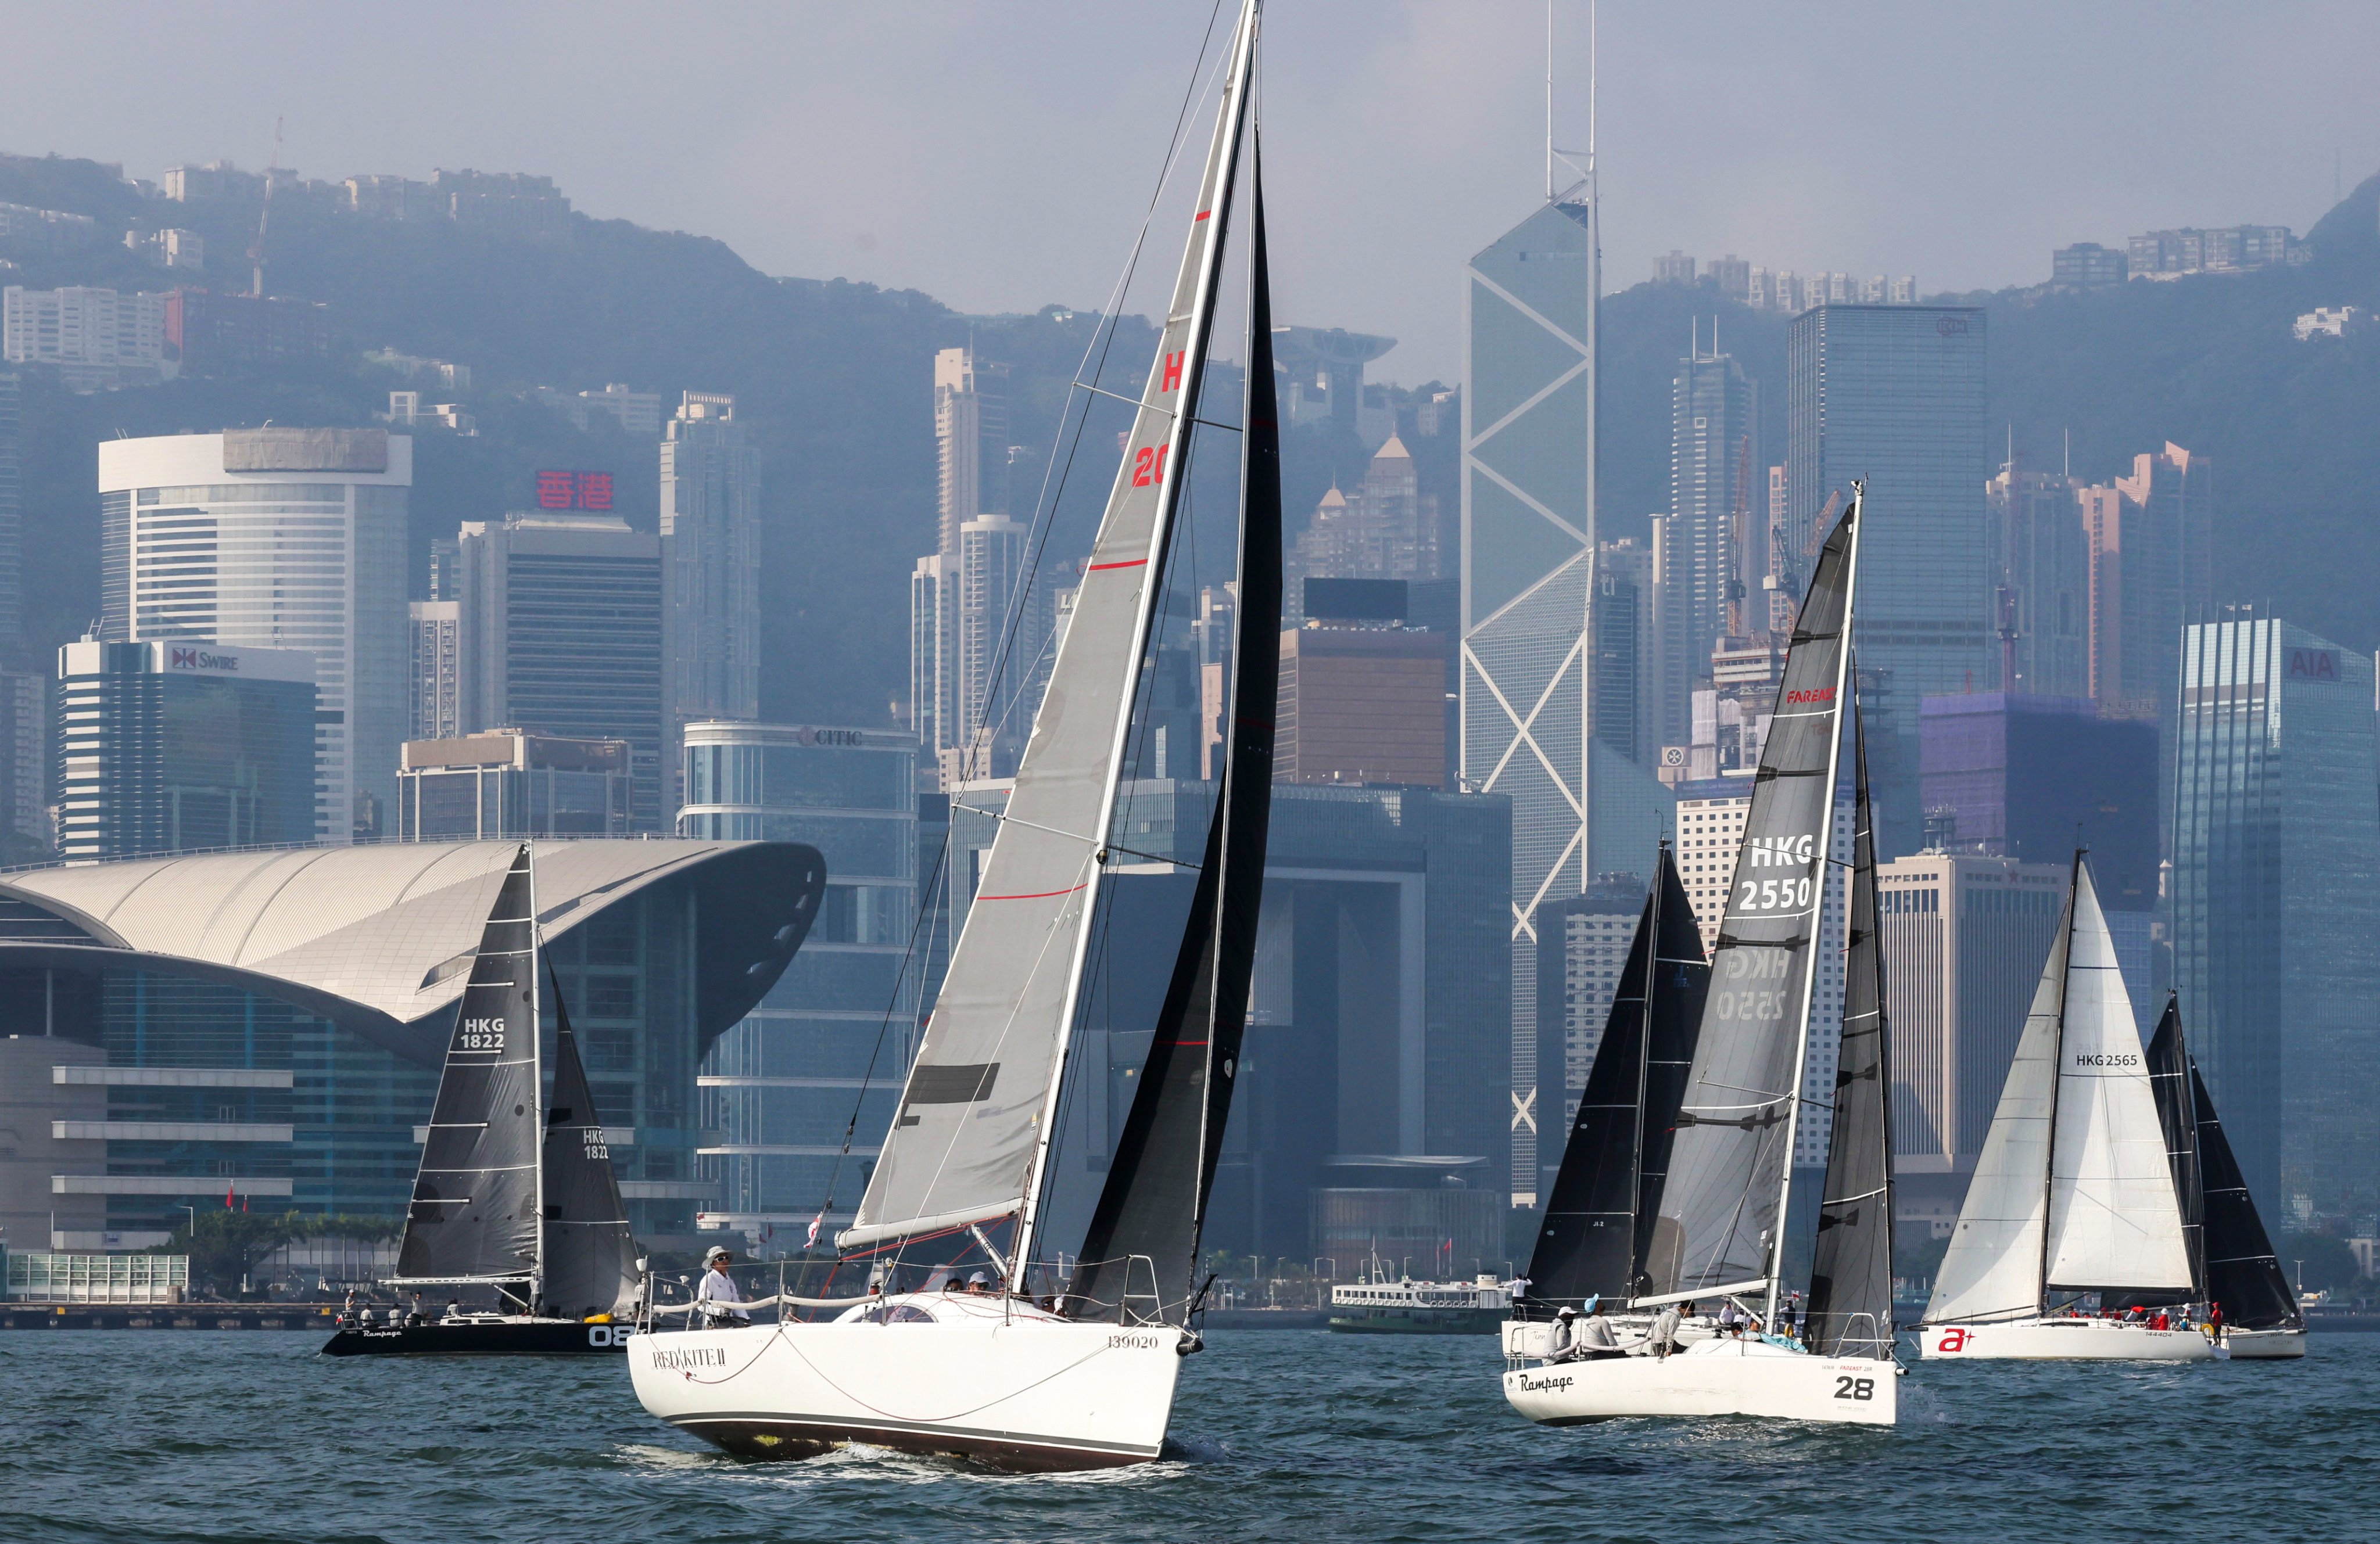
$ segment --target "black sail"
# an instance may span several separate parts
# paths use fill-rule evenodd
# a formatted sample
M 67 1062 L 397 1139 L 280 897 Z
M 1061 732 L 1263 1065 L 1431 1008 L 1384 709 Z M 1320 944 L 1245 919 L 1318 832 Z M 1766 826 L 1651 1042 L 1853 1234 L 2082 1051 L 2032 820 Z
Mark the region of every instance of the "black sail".
M 1194 1296 L 1197 1247 L 1239 1067 L 1254 965 L 1269 826 L 1282 585 L 1280 477 L 1267 247 L 1258 156 L 1250 157 L 1250 354 L 1245 410 L 1237 631 L 1221 789 L 1189 916 L 1146 1062 L 1071 1284 L 1068 1310 L 1083 1317 L 1133 1316 L 1184 1322 Z
M 1824 545 L 1796 623 L 1747 812 L 1743 837 L 1711 963 L 1711 981 L 1664 1189 L 1648 1297 L 1768 1288 L 1775 1273 L 1786 1175 L 1800 1081 L 1813 957 L 1817 942 L 1837 770 L 1862 501 L 1856 497 Z
M 527 1280 L 536 1268 L 540 1231 L 537 1201 L 540 1147 L 535 975 L 538 964 L 529 852 L 524 844 L 503 882 L 461 997 L 400 1247 L 398 1277 L 420 1281 Z
M 2192 1089 L 2192 1065 L 2187 1053 L 2176 999 L 2171 994 L 2147 1051 L 2147 1068 L 2180 1212 L 2183 1236 L 2194 1287 L 2188 1289 L 2146 1291 L 2103 1295 L 2103 1306 L 2112 1309 L 2168 1307 L 2191 1302 L 2205 1295 L 2204 1185 L 2200 1171 L 2200 1140 Z
M 624 1312 L 635 1300 L 637 1282 L 634 1243 L 604 1131 L 596 1111 L 557 979 L 549 961 L 546 971 L 557 1018 L 554 1073 L 543 1145 L 545 1177 L 545 1261 L 543 1296 L 550 1309 L 569 1317 Z
M 1596 1053 L 1527 1271 L 1530 1285 L 1526 1302 L 1557 1307 L 1597 1297 L 1626 1299 L 1635 1289 L 1658 1210 L 1669 1146 L 1709 977 L 1694 913 L 1666 842 L 1660 850 L 1656 889 L 1647 897 Z
M 1846 944 L 1841 1042 L 1834 1096 L 1828 1161 L 1822 1190 L 1808 1308 L 1808 1343 L 1824 1355 L 1889 1359 L 1893 1354 L 1892 1281 L 1893 1187 L 1889 1046 L 1878 922 L 1877 879 L 1864 735 L 1854 702 L 1855 784 L 1853 862 Z
M 2284 1274 L 2204 1081 L 2192 1063 L 2191 1075 L 2203 1194 L 2204 1268 L 2207 1299 L 2221 1307 L 2227 1322 L 2243 1328 L 2302 1327 L 2302 1313 Z

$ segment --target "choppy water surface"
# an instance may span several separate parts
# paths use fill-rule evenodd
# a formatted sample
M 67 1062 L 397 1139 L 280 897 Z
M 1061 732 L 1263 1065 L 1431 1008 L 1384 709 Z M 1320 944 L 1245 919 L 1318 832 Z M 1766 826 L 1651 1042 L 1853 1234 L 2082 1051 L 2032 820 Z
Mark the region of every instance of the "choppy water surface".
M 313 1334 L 176 1332 L 0 1333 L 0 1538 L 14 1540 L 550 1540 L 1044 1539 L 2338 1539 L 2372 1537 L 2371 1489 L 2380 1468 L 2380 1335 L 2318 1335 L 2305 1362 L 2181 1366 L 1917 1365 L 1903 1385 L 1898 1429 L 1828 1429 L 1735 1421 L 1627 1421 L 1555 1431 L 1519 1421 L 1501 1401 L 1492 1338 L 1333 1337 L 1319 1332 L 1219 1332 L 1185 1370 L 1173 1425 L 1177 1458 L 1090 1476 L 1016 1478 L 865 1451 L 799 1464 L 753 1465 L 725 1458 L 644 1416 L 619 1361 L 326 1361 Z

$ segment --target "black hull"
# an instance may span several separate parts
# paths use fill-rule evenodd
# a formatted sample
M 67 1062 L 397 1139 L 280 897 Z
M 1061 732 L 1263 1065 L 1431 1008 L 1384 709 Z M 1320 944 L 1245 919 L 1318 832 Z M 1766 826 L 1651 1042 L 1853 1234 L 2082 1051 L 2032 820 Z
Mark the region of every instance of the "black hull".
M 1005 1473 L 1060 1473 L 1127 1466 L 1153 1461 L 1158 1454 L 1019 1442 L 947 1430 L 809 1422 L 758 1416 L 680 1419 L 674 1423 L 737 1457 L 768 1461 L 792 1461 L 817 1457 L 853 1441 L 917 1456 L 963 1459 Z
M 322 1355 L 333 1357 L 383 1356 L 608 1356 L 623 1352 L 633 1332 L 629 1325 L 595 1324 L 568 1321 L 527 1321 L 507 1323 L 341 1328 L 322 1348 Z

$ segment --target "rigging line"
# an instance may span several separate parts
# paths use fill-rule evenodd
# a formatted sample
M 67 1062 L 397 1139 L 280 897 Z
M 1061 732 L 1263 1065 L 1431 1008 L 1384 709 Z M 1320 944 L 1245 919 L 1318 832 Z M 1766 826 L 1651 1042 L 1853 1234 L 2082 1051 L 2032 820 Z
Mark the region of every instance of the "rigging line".
M 1123 303 L 1144 252 L 1158 207 L 1187 146 L 1184 132 L 1191 108 L 1205 95 L 1198 64 L 1206 59 L 1223 0 L 1215 1 L 1160 174 L 1124 265 L 1104 308 L 1104 313 L 1072 379 L 1079 384 L 1086 374 L 1100 377 L 1119 328 Z M 996 693 L 1002 682 L 1055 520 L 1090 413 L 1087 402 L 1061 466 L 1055 455 L 1045 467 L 1044 484 L 1037 501 L 1036 534 L 1025 569 L 1026 581 L 1012 603 L 990 676 Z M 971 746 L 962 765 L 963 775 L 975 771 L 975 751 Z M 1014 703 L 1003 708 L 999 727 L 1005 730 Z M 1214 66 L 1218 74 L 1229 66 L 1228 50 Z

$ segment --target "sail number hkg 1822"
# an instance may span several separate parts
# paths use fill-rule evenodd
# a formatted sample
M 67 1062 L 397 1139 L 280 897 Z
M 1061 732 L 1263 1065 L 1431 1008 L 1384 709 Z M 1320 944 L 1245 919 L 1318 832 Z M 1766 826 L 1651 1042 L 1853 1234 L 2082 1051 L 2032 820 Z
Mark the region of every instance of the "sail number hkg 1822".
M 457 1049 L 469 1052 L 502 1052 L 504 1048 L 505 1019 L 499 1017 L 466 1019 L 458 1025 Z

